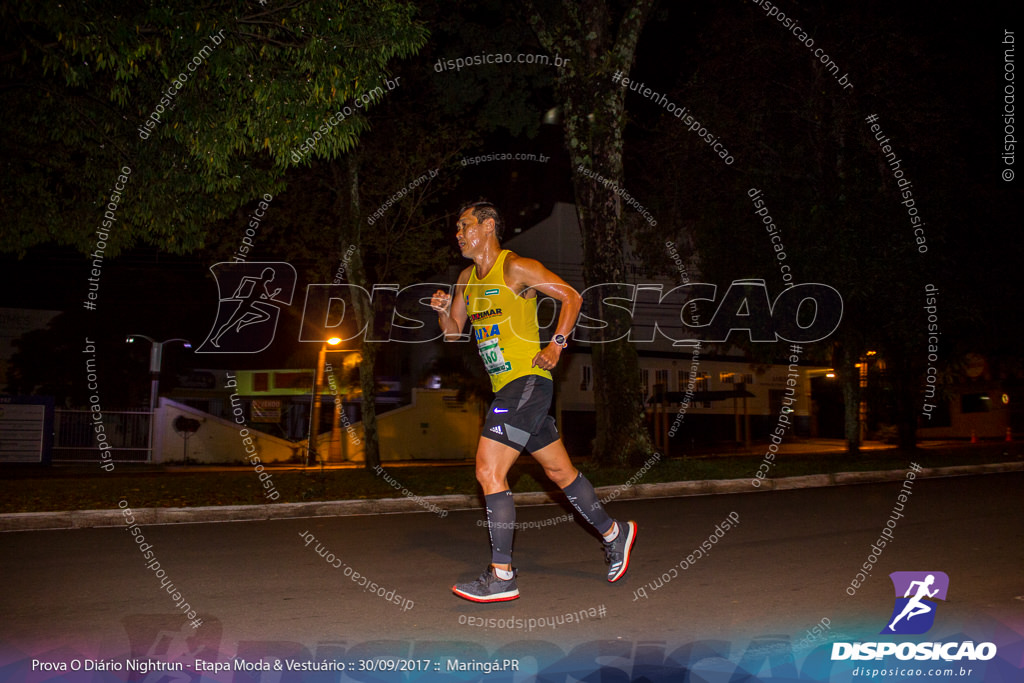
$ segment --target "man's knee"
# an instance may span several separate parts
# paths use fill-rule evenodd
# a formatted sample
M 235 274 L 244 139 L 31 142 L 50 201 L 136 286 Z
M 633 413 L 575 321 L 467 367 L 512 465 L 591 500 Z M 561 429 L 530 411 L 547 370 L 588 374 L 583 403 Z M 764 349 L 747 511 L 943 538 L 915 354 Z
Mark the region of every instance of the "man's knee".
M 494 492 L 504 490 L 506 473 L 502 472 L 499 468 L 492 463 L 478 463 L 476 467 L 476 478 L 478 482 L 483 488 L 486 493 Z
M 570 485 L 576 478 L 578 472 L 574 466 L 570 465 L 568 467 L 564 466 L 557 466 L 545 467 L 545 473 L 551 481 L 561 488 Z
M 496 478 L 494 470 L 489 468 L 482 468 L 478 466 L 476 470 L 476 478 L 479 484 L 481 484 L 486 490 L 489 485 L 497 483 L 495 480 Z

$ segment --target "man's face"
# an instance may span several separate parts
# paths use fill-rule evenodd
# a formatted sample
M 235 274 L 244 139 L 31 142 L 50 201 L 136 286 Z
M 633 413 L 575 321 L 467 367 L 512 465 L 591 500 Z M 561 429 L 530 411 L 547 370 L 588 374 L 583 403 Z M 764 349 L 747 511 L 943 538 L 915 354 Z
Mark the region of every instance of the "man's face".
M 472 207 L 461 214 L 456 224 L 457 229 L 456 238 L 461 252 L 464 257 L 471 258 L 483 249 L 488 237 L 487 220 L 482 223 L 474 216 Z

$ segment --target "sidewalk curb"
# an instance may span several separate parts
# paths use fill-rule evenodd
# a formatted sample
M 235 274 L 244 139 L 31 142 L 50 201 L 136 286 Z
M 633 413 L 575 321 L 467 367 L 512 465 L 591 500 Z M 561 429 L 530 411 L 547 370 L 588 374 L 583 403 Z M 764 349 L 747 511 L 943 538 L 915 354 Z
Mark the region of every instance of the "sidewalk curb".
M 178 524 L 362 515 L 427 511 L 425 503 L 442 510 L 441 516 L 446 516 L 448 510 L 479 510 L 482 504 L 481 496 L 458 494 L 408 498 L 400 498 L 181 508 L 148 508 L 132 509 L 133 516 L 139 525 Z M 595 492 L 602 501 L 639 499 L 770 491 L 779 491 L 904 480 L 907 470 L 882 470 L 798 476 L 761 480 L 761 487 L 752 487 L 750 479 L 710 480 L 598 487 Z M 125 520 L 121 509 L 0 514 L 0 531 L 55 530 L 122 526 Z M 923 468 L 915 475 L 919 478 L 934 478 L 1024 471 L 1024 462 L 1009 462 L 992 464 Z M 515 504 L 522 506 L 552 505 L 560 503 L 545 492 L 514 493 Z

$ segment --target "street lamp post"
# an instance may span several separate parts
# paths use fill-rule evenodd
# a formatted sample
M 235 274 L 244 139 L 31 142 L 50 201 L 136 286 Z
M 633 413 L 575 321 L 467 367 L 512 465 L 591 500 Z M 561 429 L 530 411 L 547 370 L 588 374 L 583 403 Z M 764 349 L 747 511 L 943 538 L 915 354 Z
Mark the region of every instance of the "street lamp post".
M 859 430 L 861 445 L 866 441 L 868 430 L 868 412 L 867 395 L 869 364 L 870 360 L 878 353 L 873 350 L 869 350 L 860 359 L 861 363 L 856 364 L 860 371 L 859 377 L 860 399 L 858 415 Z
M 312 452 L 315 456 L 317 452 L 316 439 L 318 435 L 321 407 L 322 402 L 321 397 L 327 349 L 328 345 L 335 346 L 341 342 L 341 338 L 333 337 L 326 340 L 321 346 L 318 355 L 313 392 L 306 461 L 306 465 L 309 466 L 309 457 Z
M 151 387 L 149 403 L 150 421 L 149 425 L 148 446 L 151 460 L 153 456 L 155 427 L 155 412 L 157 407 L 159 383 L 162 361 L 162 351 L 164 345 L 173 342 L 182 342 L 185 348 L 191 348 L 190 342 L 182 338 L 174 338 L 159 342 L 149 336 L 140 334 L 131 334 L 126 339 L 126 343 L 134 343 L 136 339 L 143 339 L 151 343 L 150 356 L 150 367 Z

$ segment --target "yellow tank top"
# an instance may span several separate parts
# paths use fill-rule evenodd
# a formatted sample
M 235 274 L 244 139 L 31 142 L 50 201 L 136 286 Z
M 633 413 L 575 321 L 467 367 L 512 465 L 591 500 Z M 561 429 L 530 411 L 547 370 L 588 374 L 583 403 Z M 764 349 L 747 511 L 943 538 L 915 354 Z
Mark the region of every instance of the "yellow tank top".
M 479 351 L 495 392 L 514 380 L 527 375 L 537 375 L 551 379 L 551 374 L 546 370 L 532 366 L 532 360 L 540 350 L 536 298 L 519 297 L 504 283 L 503 264 L 510 250 L 502 250 L 486 277 L 478 278 L 475 264 L 464 292 L 464 299 Z

